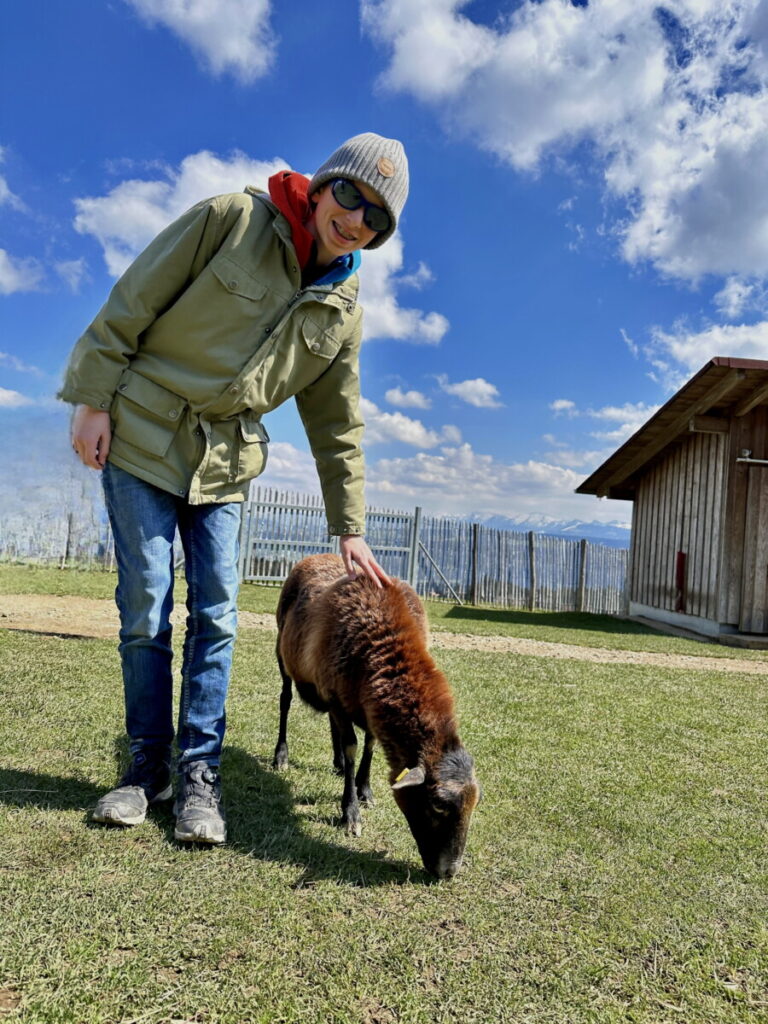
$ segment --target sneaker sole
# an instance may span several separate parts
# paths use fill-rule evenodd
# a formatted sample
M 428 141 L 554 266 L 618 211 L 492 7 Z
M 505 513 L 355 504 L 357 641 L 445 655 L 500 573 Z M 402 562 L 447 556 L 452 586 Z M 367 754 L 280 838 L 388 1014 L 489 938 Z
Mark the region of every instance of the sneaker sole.
M 92 820 L 96 822 L 108 825 L 131 827 L 141 824 L 146 820 L 146 811 L 131 817 L 119 815 L 116 811 L 108 809 L 100 813 L 95 811 L 92 815 Z M 172 795 L 172 787 L 170 784 L 167 788 L 157 795 L 150 803 L 152 805 L 169 799 Z
M 174 838 L 179 842 L 200 843 L 208 845 L 223 845 L 226 841 L 226 833 L 213 836 L 203 836 L 193 832 L 183 832 L 177 829 L 174 832 Z

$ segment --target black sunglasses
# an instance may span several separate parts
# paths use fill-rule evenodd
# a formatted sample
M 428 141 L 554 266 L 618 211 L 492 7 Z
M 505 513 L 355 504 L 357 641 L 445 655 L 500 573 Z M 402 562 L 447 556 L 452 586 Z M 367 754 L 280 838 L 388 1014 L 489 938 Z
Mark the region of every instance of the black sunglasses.
M 391 227 L 392 221 L 390 216 L 386 209 L 367 200 L 353 182 L 344 178 L 338 178 L 333 181 L 331 185 L 332 194 L 338 205 L 347 210 L 355 210 L 363 206 L 363 222 L 369 229 L 378 233 L 386 231 Z

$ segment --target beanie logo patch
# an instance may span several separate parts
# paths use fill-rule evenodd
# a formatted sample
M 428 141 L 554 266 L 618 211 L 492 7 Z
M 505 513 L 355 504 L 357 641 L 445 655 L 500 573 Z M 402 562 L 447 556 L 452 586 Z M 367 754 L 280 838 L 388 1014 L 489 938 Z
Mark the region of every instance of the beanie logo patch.
M 394 176 L 395 172 L 395 167 L 393 163 L 389 158 L 381 157 L 377 162 L 377 168 L 379 172 L 383 177 L 390 178 Z

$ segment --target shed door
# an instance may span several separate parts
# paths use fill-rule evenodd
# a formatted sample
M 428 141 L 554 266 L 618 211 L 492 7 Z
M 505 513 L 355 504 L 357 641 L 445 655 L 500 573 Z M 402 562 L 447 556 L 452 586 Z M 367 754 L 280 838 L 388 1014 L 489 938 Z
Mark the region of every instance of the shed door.
M 745 515 L 742 590 L 739 630 L 748 633 L 768 633 L 768 466 L 750 465 Z

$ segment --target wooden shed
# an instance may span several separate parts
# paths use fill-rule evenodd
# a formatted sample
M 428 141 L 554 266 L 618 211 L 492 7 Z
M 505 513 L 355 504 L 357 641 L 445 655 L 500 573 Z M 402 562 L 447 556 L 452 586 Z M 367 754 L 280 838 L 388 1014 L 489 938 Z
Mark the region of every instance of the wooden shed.
M 718 357 L 711 360 L 578 488 L 577 492 L 633 501 L 629 588 L 630 614 L 681 626 L 711 636 L 742 633 L 768 635 L 768 361 Z

